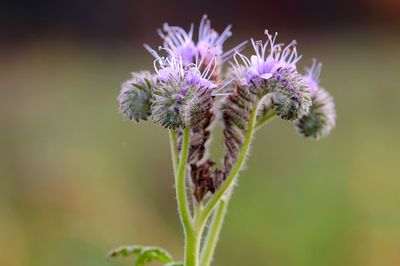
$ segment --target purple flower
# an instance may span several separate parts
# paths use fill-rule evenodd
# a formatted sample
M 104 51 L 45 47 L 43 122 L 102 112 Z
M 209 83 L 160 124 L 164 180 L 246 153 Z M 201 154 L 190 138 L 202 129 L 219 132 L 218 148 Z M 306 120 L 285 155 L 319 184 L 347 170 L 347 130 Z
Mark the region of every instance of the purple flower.
M 215 65 L 216 58 L 214 55 L 214 60 L 209 62 L 209 63 L 202 72 L 200 66 L 196 65 L 195 63 L 185 64 L 182 57 L 178 54 L 178 58 L 171 49 L 160 47 L 160 50 L 163 50 L 167 52 L 167 57 L 162 57 L 155 51 L 148 46 L 146 47 L 151 53 L 156 58 L 154 62 L 154 67 L 160 84 L 169 87 L 170 90 L 180 90 L 184 97 L 190 90 L 199 90 L 214 89 L 216 86 L 215 82 L 211 80 L 211 78 L 215 70 L 216 64 Z
M 172 50 L 175 57 L 181 57 L 184 63 L 192 63 L 196 56 L 197 51 L 194 43 L 192 39 L 193 37 L 193 28 L 194 30 L 193 23 L 188 33 L 180 27 L 176 26 L 169 26 L 166 22 L 162 29 L 158 29 L 158 33 L 163 40 L 164 40 L 163 47 Z
M 234 53 L 242 49 L 247 42 L 243 42 L 225 53 L 223 47 L 224 43 L 232 34 L 231 30 L 232 26 L 229 24 L 221 34 L 212 29 L 210 20 L 204 15 L 200 23 L 197 42 L 195 42 L 193 38 L 194 26 L 192 22 L 189 32 L 186 32 L 183 28 L 176 26 L 171 26 L 166 23 L 163 26 L 163 28 L 158 30 L 158 33 L 163 40 L 163 47 L 170 50 L 176 58 L 180 57 L 185 65 L 193 63 L 204 68 L 208 66 L 210 62 L 215 62 L 220 68 L 220 65 L 233 56 Z
M 319 89 L 319 79 L 322 67 L 322 64 L 317 62 L 316 58 L 315 60 L 314 58 L 312 64 L 310 68 L 306 68 L 306 75 L 304 76 L 304 80 L 308 85 L 312 94 L 315 94 Z
M 232 77 L 236 84 L 246 89 L 246 91 L 259 97 L 263 97 L 268 94 L 272 94 L 272 101 L 274 109 L 277 115 L 286 120 L 296 120 L 307 114 L 311 105 L 310 92 L 308 87 L 304 81 L 303 76 L 299 74 L 296 68 L 296 63 L 300 60 L 301 56 L 297 54 L 296 46 L 296 42 L 292 41 L 289 45 L 279 44 L 275 44 L 277 33 L 272 35 L 265 31 L 268 38 L 264 44 L 260 41 L 251 40 L 254 50 L 254 54 L 249 58 L 236 51 L 234 58 L 235 63 L 231 62 L 232 69 L 231 73 Z
M 262 80 L 267 80 L 274 76 L 278 69 L 285 68 L 291 68 L 296 69 L 296 64 L 302 57 L 297 54 L 296 45 L 296 41 L 292 41 L 289 45 L 285 46 L 282 44 L 275 44 L 277 33 L 272 36 L 266 29 L 265 33 L 268 37 L 267 41 L 263 44 L 262 41 L 255 41 L 251 39 L 255 54 L 249 58 L 236 51 L 234 58 L 236 64 L 230 63 L 237 77 L 239 77 L 240 81 L 243 85 Z M 240 63 L 238 59 L 240 59 Z
M 161 47 L 159 50 L 166 51 L 167 55 L 163 57 L 156 52 L 146 45 L 146 47 L 155 58 L 154 67 L 156 74 L 156 78 L 157 82 L 153 89 L 152 106 L 151 108 L 153 121 L 167 128 L 173 129 L 182 128 L 192 123 L 189 113 L 197 113 L 206 112 L 208 108 L 212 108 L 208 104 L 203 106 L 203 97 L 207 100 L 210 98 L 213 90 L 216 86 L 215 82 L 211 79 L 216 66 L 215 59 L 208 64 L 203 70 L 195 63 L 185 64 L 181 56 L 176 57 L 174 53 L 171 49 Z

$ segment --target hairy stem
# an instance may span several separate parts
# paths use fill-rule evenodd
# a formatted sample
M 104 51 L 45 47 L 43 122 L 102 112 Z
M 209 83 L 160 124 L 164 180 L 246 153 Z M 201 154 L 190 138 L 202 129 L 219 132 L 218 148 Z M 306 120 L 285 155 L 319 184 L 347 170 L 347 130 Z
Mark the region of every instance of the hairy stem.
M 261 119 L 257 120 L 255 127 L 256 130 L 260 129 L 262 126 L 268 123 L 274 118 L 276 117 L 276 112 L 272 112 L 268 114 L 263 116 Z
M 221 230 L 226 213 L 229 199 L 225 200 L 223 199 L 219 202 L 218 206 L 214 212 L 207 234 L 202 251 L 201 252 L 200 266 L 208 266 L 211 264 L 215 250 Z
M 236 179 L 245 161 L 249 151 L 252 137 L 256 130 L 271 120 L 275 116 L 275 112 L 259 121 L 257 121 L 257 112 L 259 103 L 257 103 L 256 108 L 251 112 L 248 130 L 246 133 L 244 143 L 240 151 L 238 158 L 231 171 L 224 183 L 210 200 L 205 207 L 201 206 L 195 206 L 195 216 L 193 220 L 190 213 L 189 204 L 186 189 L 186 176 L 187 160 L 189 155 L 190 139 L 190 131 L 187 127 L 183 131 L 183 138 L 180 159 L 177 152 L 177 138 L 175 131 L 170 131 L 170 142 L 173 166 L 175 175 L 176 191 L 180 218 L 184 229 L 185 237 L 185 253 L 184 258 L 185 266 L 209 266 L 211 263 L 226 213 L 230 197 L 226 195 L 229 190 Z M 210 224 L 201 254 L 201 259 L 199 259 L 200 253 L 201 238 L 207 221 L 213 212 L 214 211 L 213 219 Z
M 200 266 L 210 266 L 215 252 L 216 244 L 217 244 L 227 210 L 228 205 L 229 203 L 230 197 L 223 197 L 218 204 L 213 214 L 212 220 L 210 224 L 208 229 L 206 238 L 202 249 L 201 254 Z M 256 131 L 263 126 L 271 121 L 276 117 L 276 113 L 272 111 L 272 113 L 266 116 L 262 117 L 262 119 L 256 121 L 255 126 L 254 125 Z
M 190 215 L 188 199 L 186 193 L 186 175 L 187 161 L 189 153 L 189 146 L 190 132 L 188 128 L 183 129 L 183 141 L 182 146 L 179 163 L 178 165 L 177 172 L 175 176 L 176 193 L 178 204 L 178 209 L 184 229 L 191 229 L 191 215 Z
M 177 170 L 179 162 L 177 147 L 177 139 L 176 132 L 172 130 L 169 130 L 170 147 L 172 159 L 174 175 L 176 175 Z
M 176 194 L 180 219 L 184 230 L 185 242 L 185 254 L 184 256 L 185 266 L 198 266 L 198 252 L 200 244 L 200 238 L 194 229 L 192 223 L 192 219 L 189 208 L 189 204 L 186 189 L 186 182 L 187 162 L 189 154 L 190 140 L 190 131 L 188 127 L 183 129 L 183 135 L 182 146 L 179 161 L 177 164 L 178 158 L 176 150 L 176 134 L 170 131 L 171 150 L 175 173 L 175 178 Z
M 185 237 L 185 251 L 184 266 L 199 266 L 199 259 L 200 247 L 201 243 L 202 229 L 198 228 L 193 228 L 186 232 Z
M 215 193 L 206 205 L 202 213 L 202 220 L 204 224 L 207 221 L 212 212 L 221 199 L 234 183 L 238 175 L 244 164 L 247 157 L 249 151 L 252 138 L 254 132 L 257 119 L 257 114 L 260 101 L 255 104 L 255 108 L 251 111 L 248 127 L 243 145 L 239 153 L 238 159 L 233 166 L 228 176 L 219 189 Z

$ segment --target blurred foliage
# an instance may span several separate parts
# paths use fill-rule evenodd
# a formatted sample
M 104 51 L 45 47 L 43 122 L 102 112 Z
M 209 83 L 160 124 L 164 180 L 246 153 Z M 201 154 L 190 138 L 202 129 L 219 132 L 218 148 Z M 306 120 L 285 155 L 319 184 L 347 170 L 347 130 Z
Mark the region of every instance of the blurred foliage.
M 105 254 L 114 246 L 133 243 L 163 246 L 177 258 L 182 257 L 180 224 L 177 218 L 167 132 L 149 122 L 138 125 L 123 121 L 118 112 L 116 99 L 120 84 L 130 77 L 129 72 L 152 67 L 151 58 L 143 51 L 117 50 L 48 44 L 33 44 L 19 49 L 1 50 L 0 73 L 0 264 L 10 266 L 133 265 L 133 261 L 128 259 L 105 260 Z M 307 266 L 382 266 L 400 266 L 400 180 L 399 170 L 400 148 L 400 122 L 398 106 L 400 95 L 398 80 L 400 66 L 399 39 L 363 35 L 357 37 L 349 36 L 299 40 L 301 52 L 308 58 L 313 55 L 324 63 L 322 83 L 335 97 L 338 113 L 337 127 L 327 139 L 316 142 L 301 138 L 290 123 L 277 120 L 258 132 L 247 169 L 242 175 L 229 210 L 216 258 L 216 265 L 248 265 L 249 258 L 252 265 Z M 309 64 L 312 60 L 303 59 L 301 64 Z

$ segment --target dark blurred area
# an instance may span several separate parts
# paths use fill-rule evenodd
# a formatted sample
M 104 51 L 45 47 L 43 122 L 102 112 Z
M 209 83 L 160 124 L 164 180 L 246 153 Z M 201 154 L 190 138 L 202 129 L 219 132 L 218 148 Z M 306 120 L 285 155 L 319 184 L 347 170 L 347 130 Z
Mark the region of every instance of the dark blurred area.
M 9 266 L 101 266 L 132 265 L 133 259 L 107 261 L 103 258 L 109 249 L 122 244 L 162 245 L 177 258 L 182 257 L 182 234 L 177 216 L 167 131 L 151 123 L 134 124 L 123 120 L 119 113 L 116 100 L 121 83 L 128 78 L 131 71 L 152 70 L 152 58 L 141 45 L 145 42 L 156 48 L 161 43 L 155 31 L 165 22 L 189 28 L 191 21 L 197 27 L 202 15 L 208 14 L 214 27 L 220 32 L 229 23 L 233 24 L 233 37 L 226 42 L 228 48 L 248 37 L 263 38 L 264 29 L 279 32 L 278 40 L 284 42 L 297 39 L 300 53 L 304 55 L 298 66 L 302 70 L 314 56 L 324 63 L 320 84 L 334 95 L 338 114 L 337 127 L 329 137 L 318 142 L 303 139 L 295 133 L 291 123 L 276 120 L 258 132 L 246 171 L 242 175 L 233 197 L 216 255 L 215 265 L 338 266 L 400 266 L 400 137 L 399 99 L 400 41 L 400 0 L 322 1 L 313 0 L 303 1 L 153 1 L 20 1 L 3 0 L 0 4 L 0 265 Z M 216 138 L 217 151 L 221 140 Z
M 23 42 L 31 39 L 35 40 L 45 37 L 66 37 L 106 43 L 117 43 L 141 39 L 167 20 L 170 24 L 188 25 L 190 21 L 197 21 L 205 13 L 212 17 L 215 26 L 219 28 L 229 23 L 233 22 L 239 30 L 246 30 L 265 27 L 276 29 L 288 28 L 292 30 L 302 30 L 329 31 L 337 29 L 359 27 L 363 28 L 376 27 L 384 29 L 390 28 L 397 29 L 400 24 L 400 3 L 396 0 L 361 0 L 357 1 L 335 0 L 323 1 L 313 0 L 299 1 L 295 0 L 273 1 L 216 1 L 212 0 L 194 1 L 159 1 L 155 0 L 143 1 L 109 1 L 105 0 L 93 1 L 80 1 L 76 0 L 66 1 L 40 1 L 2 0 L 0 12 L 1 20 L 1 42 L 9 44 Z

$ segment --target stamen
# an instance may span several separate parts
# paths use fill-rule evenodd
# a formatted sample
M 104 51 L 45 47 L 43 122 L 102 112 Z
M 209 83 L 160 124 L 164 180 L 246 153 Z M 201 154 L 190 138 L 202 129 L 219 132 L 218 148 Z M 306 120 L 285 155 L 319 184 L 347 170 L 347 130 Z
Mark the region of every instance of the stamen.
M 239 53 L 237 53 L 240 57 L 246 66 L 246 67 L 250 67 L 251 65 L 251 61 L 245 56 Z
M 239 55 L 238 51 L 237 53 L 236 51 L 233 57 L 233 58 L 239 68 L 240 65 L 237 59 L 236 58 L 237 55 Z
M 176 36 L 181 42 L 181 44 L 183 44 L 187 42 L 189 40 L 191 40 L 191 37 L 189 37 L 187 32 L 182 28 L 181 27 L 173 26 L 175 27 L 171 27 L 176 35 Z M 192 23 L 191 30 L 193 29 L 193 25 Z
M 232 35 L 231 29 L 232 27 L 232 25 L 228 25 L 219 37 L 216 42 L 217 45 L 222 45 L 226 40 L 227 39 Z
M 164 40 L 166 37 L 166 36 L 160 28 L 156 30 L 158 31 L 157 32 L 160 37 Z
M 154 49 L 153 49 L 147 44 L 143 44 L 143 45 L 147 51 L 157 59 L 161 58 Z
M 222 85 L 217 89 L 213 91 L 217 92 L 220 91 L 224 89 L 226 87 L 231 83 L 232 83 L 233 79 L 231 79 L 226 81 L 225 81 L 223 85 Z
M 228 96 L 232 94 L 233 93 L 212 93 L 212 96 Z
M 308 77 L 315 81 L 317 83 L 319 83 L 319 79 L 322 67 L 322 63 L 318 63 L 316 59 L 314 57 L 312 60 L 312 64 L 310 68 L 306 68 L 306 71 L 308 75 Z
M 199 41 L 203 39 L 205 27 L 205 23 L 207 19 L 207 15 L 206 14 L 204 15 L 203 16 L 200 23 L 199 30 L 199 35 L 198 37 Z
M 236 51 L 239 52 L 244 49 L 244 48 L 248 41 L 245 41 L 241 43 L 233 48 L 222 54 L 221 58 L 222 58 L 221 62 L 223 63 L 231 57 Z
M 205 78 L 206 78 L 209 71 L 211 67 L 212 61 L 210 61 L 204 71 L 201 76 Z
M 176 47 L 178 47 L 182 44 L 181 43 L 178 38 L 176 32 L 175 33 L 172 29 L 171 32 L 170 30 L 167 37 L 173 42 Z
M 158 61 L 158 59 L 155 59 L 153 62 L 153 66 L 158 76 L 159 76 L 159 72 L 157 67 L 156 64 Z
M 217 65 L 217 57 L 218 56 L 214 55 L 214 62 L 213 66 L 214 66 L 212 70 L 208 76 L 207 79 L 210 79 L 214 72 L 215 72 Z M 211 63 L 212 62 L 208 63 L 211 64 Z
M 192 40 L 193 36 L 194 28 L 194 23 L 191 23 L 190 29 L 188 33 L 188 39 Z

